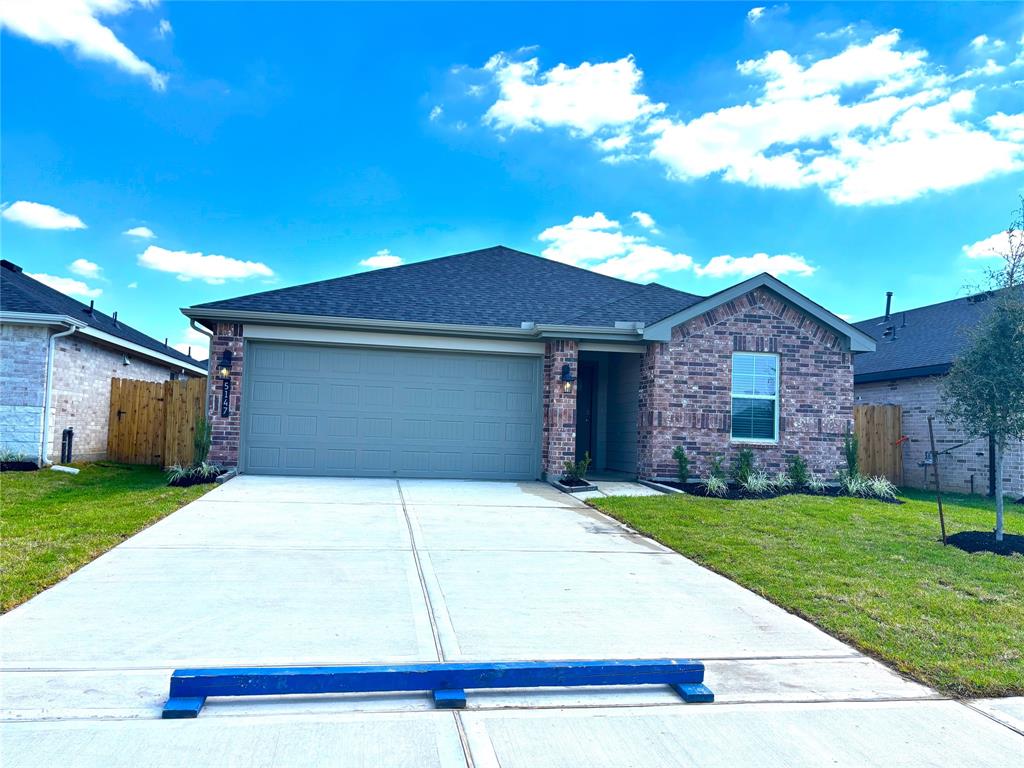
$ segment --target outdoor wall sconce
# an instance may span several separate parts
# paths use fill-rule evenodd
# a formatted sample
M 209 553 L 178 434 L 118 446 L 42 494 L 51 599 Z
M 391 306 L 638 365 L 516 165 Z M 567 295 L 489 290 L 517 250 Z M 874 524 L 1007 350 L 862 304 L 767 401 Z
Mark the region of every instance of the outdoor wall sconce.
M 125 366 L 129 366 L 131 363 L 127 355 L 123 355 L 122 361 L 122 365 Z
M 223 378 L 229 378 L 231 371 L 232 359 L 233 355 L 230 349 L 225 349 L 222 353 L 221 357 L 218 363 L 218 375 Z
M 568 393 L 572 392 L 573 387 L 573 383 L 576 379 L 572 372 L 570 364 L 566 363 L 562 365 L 560 379 L 563 383 L 563 388 L 564 392 Z

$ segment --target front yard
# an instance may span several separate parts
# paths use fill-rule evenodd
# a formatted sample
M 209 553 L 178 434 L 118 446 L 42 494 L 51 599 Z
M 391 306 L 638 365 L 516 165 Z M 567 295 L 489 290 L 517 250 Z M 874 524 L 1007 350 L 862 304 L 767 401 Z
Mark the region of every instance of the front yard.
M 35 472 L 7 472 L 0 476 L 0 610 L 7 611 L 54 584 L 122 541 L 210 490 L 211 485 L 177 488 L 167 487 L 165 474 L 156 467 L 103 464 L 81 465 L 78 476 L 46 470 Z
M 899 670 L 904 674 L 956 696 L 1003 696 L 1024 694 L 1024 557 L 980 553 L 972 554 L 941 544 L 934 498 L 920 491 L 901 491 L 903 506 L 859 499 L 792 495 L 761 501 L 729 501 L 689 495 L 595 498 L 594 506 L 698 562 L 726 576 Z M 994 524 L 994 503 L 977 497 L 953 496 L 945 498 L 947 532 L 990 531 Z M 1006 534 L 1024 534 L 1022 507 L 1007 503 Z

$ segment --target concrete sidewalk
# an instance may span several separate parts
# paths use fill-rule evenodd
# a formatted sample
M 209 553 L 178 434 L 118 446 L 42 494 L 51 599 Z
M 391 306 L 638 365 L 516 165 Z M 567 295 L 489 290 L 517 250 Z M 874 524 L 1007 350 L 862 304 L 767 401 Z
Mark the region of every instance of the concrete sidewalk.
M 434 766 L 723 765 L 948 765 L 950 756 L 978 765 L 1024 761 L 1024 736 L 1012 729 L 1021 712 L 1011 699 L 966 706 L 904 679 L 791 614 L 622 526 L 545 484 L 242 477 L 229 482 L 106 554 L 52 589 L 1 618 L 0 713 L 3 766 L 274 765 Z M 367 663 L 437 660 L 504 660 L 684 656 L 705 660 L 716 705 L 686 705 L 665 688 L 471 692 L 466 712 L 435 712 L 427 693 L 211 700 L 197 721 L 158 720 L 173 667 Z

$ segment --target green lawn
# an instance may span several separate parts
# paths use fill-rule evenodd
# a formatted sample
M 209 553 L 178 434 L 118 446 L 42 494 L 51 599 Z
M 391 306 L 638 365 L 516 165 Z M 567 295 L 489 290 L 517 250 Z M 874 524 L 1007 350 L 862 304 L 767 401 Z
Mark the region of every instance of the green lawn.
M 73 475 L 47 470 L 35 472 L 8 472 L 0 475 L 0 609 L 7 611 L 62 579 L 135 533 L 210 490 L 210 485 L 176 488 L 167 487 L 164 474 L 157 467 L 104 464 L 79 465 L 81 473 Z
M 955 696 L 1024 695 L 1024 557 L 965 552 L 941 545 L 935 500 L 919 491 L 902 491 L 903 506 L 856 499 L 792 495 L 764 501 L 728 501 L 683 495 L 595 499 L 596 507 L 683 554 L 724 575 L 916 679 Z M 990 531 L 994 525 L 994 503 L 978 496 L 947 496 L 945 506 L 948 533 L 971 530 Z M 1006 533 L 1024 535 L 1022 507 L 1007 504 Z

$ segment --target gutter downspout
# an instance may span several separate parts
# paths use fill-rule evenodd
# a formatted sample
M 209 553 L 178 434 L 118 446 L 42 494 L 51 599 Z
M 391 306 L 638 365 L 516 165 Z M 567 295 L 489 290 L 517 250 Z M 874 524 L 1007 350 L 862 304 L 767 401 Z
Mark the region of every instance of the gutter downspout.
M 211 374 L 210 365 L 212 358 L 212 342 L 214 333 L 197 324 L 196 319 L 190 318 L 190 327 L 194 330 L 208 337 L 211 341 L 208 351 L 205 401 L 203 418 L 209 420 L 211 381 Z
M 67 330 L 53 334 L 49 338 L 48 347 L 47 368 L 44 395 L 43 420 L 43 426 L 38 464 L 40 468 L 51 463 L 48 459 L 49 433 L 52 408 L 52 385 L 55 349 L 55 339 L 73 334 L 77 330 L 77 326 L 71 325 Z

